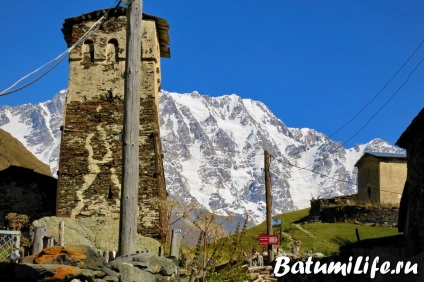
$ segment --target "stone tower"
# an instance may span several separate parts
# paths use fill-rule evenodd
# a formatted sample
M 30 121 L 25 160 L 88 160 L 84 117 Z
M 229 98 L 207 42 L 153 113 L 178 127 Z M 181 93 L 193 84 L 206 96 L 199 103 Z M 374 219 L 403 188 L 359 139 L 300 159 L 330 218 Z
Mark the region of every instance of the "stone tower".
M 74 218 L 83 217 L 97 217 L 119 218 L 121 186 L 122 146 L 120 139 L 123 126 L 123 109 L 125 58 L 126 52 L 126 9 L 121 7 L 109 11 L 108 18 L 100 29 L 79 46 L 72 50 L 69 57 L 70 69 L 68 91 L 66 102 L 60 154 L 57 205 L 57 216 Z M 168 219 L 166 210 L 156 199 L 166 199 L 167 195 L 163 171 L 162 156 L 159 130 L 158 95 L 161 80 L 160 57 L 170 57 L 168 30 L 169 26 L 166 20 L 143 14 L 142 61 L 142 91 L 140 95 L 140 166 L 138 232 L 146 236 L 163 239 L 167 234 Z M 68 46 L 72 46 L 103 14 L 100 10 L 77 17 L 66 19 L 62 30 Z

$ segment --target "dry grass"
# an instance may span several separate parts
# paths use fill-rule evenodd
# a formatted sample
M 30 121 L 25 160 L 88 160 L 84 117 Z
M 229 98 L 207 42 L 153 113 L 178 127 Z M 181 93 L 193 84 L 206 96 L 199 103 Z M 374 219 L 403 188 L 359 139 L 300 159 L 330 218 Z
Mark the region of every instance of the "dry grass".
M 52 175 L 49 166 L 43 163 L 39 160 L 30 152 L 24 147 L 24 145 L 4 130 L 0 129 L 0 170 L 3 170 L 7 168 L 11 165 L 19 166 L 32 169 L 42 174 L 50 176 Z

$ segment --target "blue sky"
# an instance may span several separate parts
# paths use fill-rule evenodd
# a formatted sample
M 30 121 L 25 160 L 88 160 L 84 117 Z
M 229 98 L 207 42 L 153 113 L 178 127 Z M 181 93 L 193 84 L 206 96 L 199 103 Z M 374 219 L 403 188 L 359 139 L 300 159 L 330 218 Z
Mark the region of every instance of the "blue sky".
M 424 38 L 424 0 L 384 0 L 374 1 L 364 0 L 346 1 L 336 0 L 304 1 L 262 0 L 144 0 L 143 5 L 144 12 L 167 19 L 170 24 L 171 59 L 162 59 L 162 88 L 168 91 L 184 93 L 195 91 L 212 96 L 219 96 L 234 93 L 242 97 L 262 101 L 281 119 L 290 127 L 308 127 L 330 135 L 353 116 L 379 92 Z M 0 45 L 0 92 L 8 87 L 21 77 L 54 58 L 66 49 L 61 30 L 64 19 L 95 10 L 111 7 L 115 0 L 83 0 L 61 1 L 44 0 L 42 1 L 0 2 L 0 24 L 2 28 L 2 41 Z M 345 146 L 350 147 L 379 137 L 393 144 L 424 105 L 424 63 L 414 73 L 409 81 L 367 127 Z M 59 90 L 67 88 L 68 64 L 66 59 L 52 72 L 35 84 L 23 90 L 7 96 L 0 97 L 0 105 L 17 105 L 25 103 L 35 103 L 51 99 Z M 343 142 L 350 138 L 397 90 L 424 55 L 424 45 L 393 81 L 357 119 L 331 139 Z

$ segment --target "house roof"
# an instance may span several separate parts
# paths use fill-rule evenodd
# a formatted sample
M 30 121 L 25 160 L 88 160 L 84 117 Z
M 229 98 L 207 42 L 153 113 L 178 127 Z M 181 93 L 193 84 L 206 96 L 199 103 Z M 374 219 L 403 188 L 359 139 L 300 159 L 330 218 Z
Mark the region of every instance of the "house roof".
M 9 167 L 0 171 L 0 183 L 6 183 L 12 180 L 19 183 L 28 183 L 30 182 L 43 183 L 44 187 L 47 189 L 53 188 L 56 189 L 57 179 L 51 176 L 46 175 L 38 172 L 33 169 L 14 165 L 10 165 Z
M 405 153 L 401 154 L 397 153 L 393 153 L 375 152 L 365 152 L 362 156 L 355 164 L 355 166 L 358 166 L 363 160 L 369 156 L 373 156 L 377 158 L 382 160 L 385 159 L 394 159 L 401 160 L 406 162 L 406 155 Z
M 384 158 L 406 158 L 406 153 L 398 154 L 400 153 L 393 153 L 375 152 L 365 152 L 365 154 L 373 155 L 374 156 Z
M 407 128 L 402 134 L 396 143 L 396 145 L 402 148 L 407 149 L 412 144 L 417 144 L 416 140 L 424 138 L 424 107 L 419 113 L 412 121 L 410 125 Z
M 169 47 L 170 39 L 168 31 L 169 31 L 170 27 L 167 21 L 164 19 L 144 13 L 143 12 L 142 20 L 154 20 L 156 23 L 156 27 L 158 35 L 160 48 L 161 57 L 170 58 L 170 49 Z M 63 24 L 62 32 L 69 47 L 73 44 L 71 42 L 72 38 L 72 29 L 73 25 L 78 24 L 85 21 L 95 21 L 101 18 L 107 10 L 96 10 L 79 16 L 66 19 Z M 113 17 L 126 16 L 126 7 L 116 7 L 118 8 L 108 10 L 108 18 Z

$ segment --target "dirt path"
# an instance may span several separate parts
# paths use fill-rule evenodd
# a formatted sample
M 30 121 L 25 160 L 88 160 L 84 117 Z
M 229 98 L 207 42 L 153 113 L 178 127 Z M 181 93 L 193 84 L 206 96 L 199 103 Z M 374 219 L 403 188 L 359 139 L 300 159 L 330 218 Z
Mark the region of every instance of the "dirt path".
M 316 238 L 316 236 L 310 232 L 301 227 L 299 224 L 295 224 L 293 223 L 292 225 L 309 236 L 315 238 Z
M 293 237 L 289 234 L 284 232 L 280 233 L 283 235 L 281 236 L 287 237 L 285 238 L 289 239 L 290 243 L 291 246 L 294 241 Z

